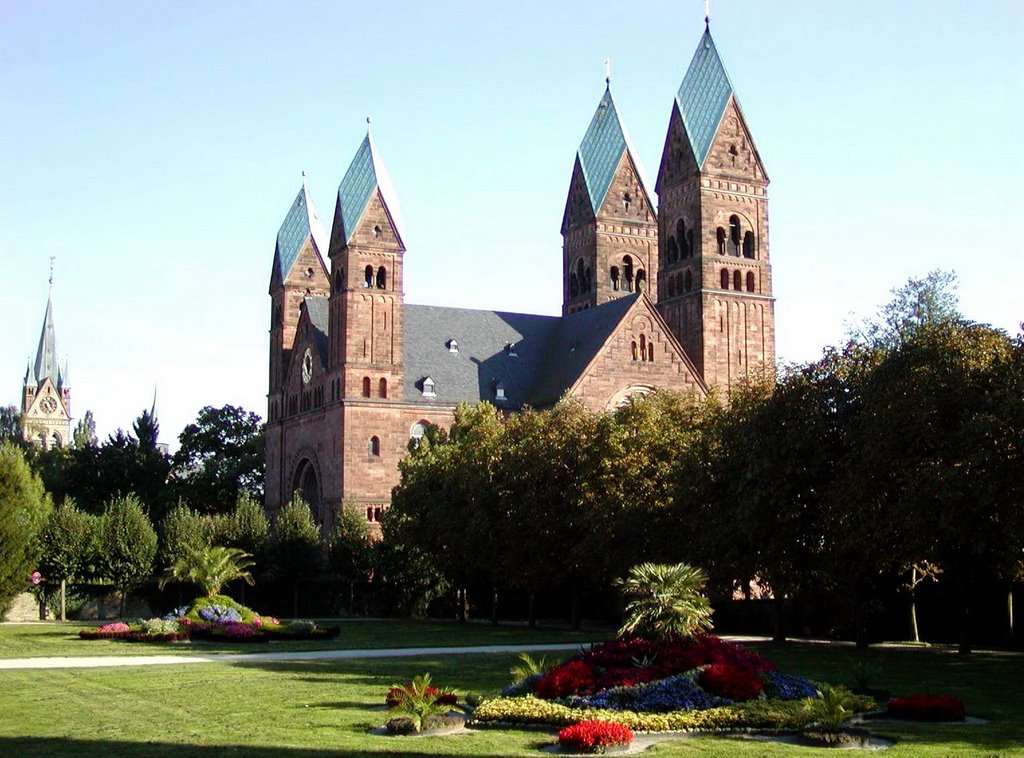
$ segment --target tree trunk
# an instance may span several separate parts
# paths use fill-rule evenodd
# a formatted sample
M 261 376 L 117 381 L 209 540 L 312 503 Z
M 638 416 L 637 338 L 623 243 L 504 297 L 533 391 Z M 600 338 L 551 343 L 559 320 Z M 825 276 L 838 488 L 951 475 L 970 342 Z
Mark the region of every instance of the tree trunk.
M 62 622 L 66 621 L 66 580 L 62 578 L 60 585 L 60 614 L 59 618 Z M 1012 588 L 1011 590 L 1011 640 L 1012 638 Z
M 469 608 L 468 591 L 464 586 L 461 590 L 461 597 L 459 606 L 460 622 L 464 623 L 468 622 L 469 616 Z
M 1015 642 L 1013 605 L 1013 586 L 1011 582 L 1008 588 L 1007 595 L 1008 633 L 1008 641 L 1011 645 Z
M 916 610 L 916 587 L 918 582 L 917 575 L 917 571 L 916 566 L 911 568 L 911 579 L 909 588 L 910 604 L 910 621 L 912 641 L 916 643 L 920 642 L 919 631 Z
M 773 623 L 774 627 L 773 642 L 784 642 L 786 639 L 784 605 L 784 596 L 777 592 L 773 601 Z
M 531 590 L 528 596 L 528 624 L 529 628 L 536 628 L 537 624 L 535 604 L 535 593 Z
M 958 562 L 957 578 L 960 604 L 959 615 L 959 645 L 958 652 L 962 655 L 971 654 L 970 617 L 970 585 L 962 557 Z
M 492 625 L 498 625 L 499 621 L 499 597 L 497 585 L 492 585 L 492 594 L 491 621 Z
M 127 590 L 122 588 L 120 596 L 119 618 L 123 620 L 125 615 L 126 602 L 127 598 Z

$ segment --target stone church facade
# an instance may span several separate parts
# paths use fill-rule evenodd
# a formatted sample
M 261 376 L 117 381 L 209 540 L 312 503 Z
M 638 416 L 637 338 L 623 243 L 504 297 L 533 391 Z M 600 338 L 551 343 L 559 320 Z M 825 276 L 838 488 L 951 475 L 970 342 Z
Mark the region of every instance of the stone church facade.
M 613 408 L 631 395 L 665 388 L 706 394 L 712 386 L 725 390 L 749 376 L 774 372 L 774 304 L 768 246 L 766 174 L 710 32 L 706 29 L 673 103 L 656 184 L 657 208 L 632 142 L 607 88 L 578 150 L 563 218 L 563 305 L 560 317 L 416 305 L 404 303 L 404 228 L 397 195 L 369 130 L 340 184 L 329 238 L 304 184 L 279 230 L 272 269 L 268 412 L 266 427 L 266 507 L 273 513 L 300 490 L 320 523 L 329 527 L 339 504 L 348 502 L 373 523 L 387 510 L 398 475 L 398 462 L 428 424 L 450 425 L 456 403 L 487 401 L 510 412 L 526 406 L 546 408 L 569 395 L 598 411 Z
M 56 348 L 56 336 L 51 289 L 46 308 L 35 360 L 29 360 L 23 384 L 21 410 L 21 431 L 24 439 L 44 448 L 63 447 L 71 445 L 71 392 L 66 361 L 63 367 L 59 365 Z

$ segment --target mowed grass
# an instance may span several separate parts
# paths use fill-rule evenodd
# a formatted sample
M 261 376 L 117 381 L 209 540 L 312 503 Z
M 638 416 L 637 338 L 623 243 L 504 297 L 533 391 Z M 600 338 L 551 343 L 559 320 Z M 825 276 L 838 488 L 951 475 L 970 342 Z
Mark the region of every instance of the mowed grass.
M 341 634 L 333 640 L 313 641 L 276 641 L 268 643 L 233 644 L 199 641 L 182 644 L 130 643 L 107 640 L 80 640 L 77 631 L 97 623 L 68 622 L 64 623 L 0 624 L 0 658 L 148 655 L 181 655 L 352 649 L 371 649 L 417 647 L 450 647 L 484 645 L 586 643 L 608 639 L 615 632 L 610 629 L 573 630 L 565 628 L 543 626 L 533 629 L 519 625 L 495 625 L 477 622 L 463 624 L 454 621 L 434 620 L 327 620 L 320 623 L 340 626 Z
M 0 749 L 17 756 L 82 755 L 164 756 L 221 752 L 272 756 L 331 755 L 455 755 L 542 756 L 541 748 L 554 742 L 555 730 L 481 730 L 441 737 L 385 737 L 367 733 L 387 718 L 381 704 L 388 685 L 428 671 L 438 684 L 454 686 L 459 692 L 494 694 L 508 683 L 511 654 L 454 655 L 415 658 L 166 666 L 117 669 L 0 671 Z M 924 691 L 953 693 L 965 698 L 969 713 L 993 720 L 987 726 L 874 724 L 871 731 L 897 741 L 885 756 L 961 756 L 1024 755 L 1024 658 L 1018 655 L 976 654 L 965 659 L 945 651 L 926 649 L 884 649 L 870 654 L 879 672 L 873 684 L 899 694 Z M 786 670 L 840 683 L 850 683 L 854 651 L 850 648 L 792 643 L 784 645 L 754 645 Z M 822 750 L 718 736 L 678 737 L 654 746 L 645 755 L 758 756 L 822 755 Z

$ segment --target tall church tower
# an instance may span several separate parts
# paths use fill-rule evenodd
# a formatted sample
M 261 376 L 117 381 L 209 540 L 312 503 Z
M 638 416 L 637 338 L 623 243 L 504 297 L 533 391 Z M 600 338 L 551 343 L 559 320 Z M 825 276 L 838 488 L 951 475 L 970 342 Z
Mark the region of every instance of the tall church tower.
M 562 223 L 563 249 L 563 315 L 604 303 L 638 290 L 647 290 L 652 298 L 656 297 L 659 264 L 657 219 L 642 167 L 627 131 L 619 116 L 609 88 L 604 93 L 577 153 Z
M 303 300 L 308 295 L 328 295 L 330 291 L 329 274 L 322 255 L 327 249 L 327 236 L 304 182 L 278 232 L 269 290 L 271 301 L 268 420 L 272 421 L 284 414 L 284 382 L 290 360 Z
M 44 319 L 34 363 L 29 362 L 24 381 L 21 413 L 23 438 L 45 448 L 68 446 L 71 441 L 71 393 L 68 377 L 67 363 L 62 369 L 58 364 L 52 297 L 52 277 L 51 273 L 49 294 Z
M 701 39 L 674 102 L 656 185 L 659 201 L 659 236 L 661 256 L 657 305 L 707 384 L 728 389 L 745 378 L 775 373 L 774 308 L 768 240 L 767 177 L 731 83 L 708 28 Z

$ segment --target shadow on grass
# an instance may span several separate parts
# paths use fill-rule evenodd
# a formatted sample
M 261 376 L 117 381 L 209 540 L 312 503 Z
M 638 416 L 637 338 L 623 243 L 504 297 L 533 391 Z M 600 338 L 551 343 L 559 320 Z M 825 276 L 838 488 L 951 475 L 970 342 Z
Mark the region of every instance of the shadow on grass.
M 394 737 L 394 745 L 382 745 L 379 750 L 368 750 L 364 748 L 352 750 L 335 750 L 306 747 L 298 748 L 244 745 L 198 745 L 171 743 L 112 741 L 92 741 L 75 739 L 22 737 L 24 738 L 0 738 L 0 753 L 22 757 L 30 756 L 136 756 L 142 758 L 157 758 L 168 757 L 181 758 L 182 754 L 201 756 L 246 755 L 256 755 L 267 758 L 296 758 L 300 756 L 363 756 L 372 754 L 408 756 L 412 758 L 431 758 L 436 755 L 426 743 L 421 747 L 415 744 L 416 738 Z

